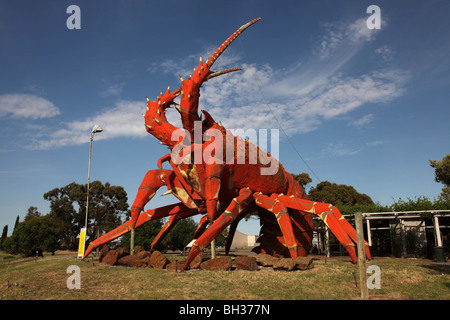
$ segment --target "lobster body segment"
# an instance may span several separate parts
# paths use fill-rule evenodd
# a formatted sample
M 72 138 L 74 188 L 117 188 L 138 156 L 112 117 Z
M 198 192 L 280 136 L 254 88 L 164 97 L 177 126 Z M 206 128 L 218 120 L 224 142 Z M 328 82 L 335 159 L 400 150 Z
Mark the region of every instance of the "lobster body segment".
M 227 253 L 239 221 L 249 214 L 255 214 L 260 217 L 261 230 L 255 252 L 294 258 L 307 255 L 312 247 L 313 227 L 313 215 L 319 216 L 347 250 L 353 262 L 356 262 L 356 231 L 343 217 L 337 208 L 329 204 L 319 203 L 307 200 L 305 191 L 274 157 L 249 141 L 234 135 L 211 117 L 208 112 L 202 110 L 204 116 L 203 121 L 197 112 L 202 83 L 218 76 L 241 69 L 235 68 L 216 72 L 210 68 L 227 47 L 245 30 L 261 18 L 257 18 L 245 24 L 231 35 L 204 63 L 201 57 L 198 65 L 189 79 L 181 79 L 181 87 L 173 91 L 169 88 L 154 101 L 147 99 L 147 109 L 144 115 L 146 130 L 169 148 L 170 152 L 158 160 L 158 169 L 148 171 L 141 184 L 131 210 L 131 219 L 120 226 L 90 243 L 85 254 L 86 258 L 94 248 L 107 243 L 149 221 L 156 219 L 169 218 L 167 222 L 151 245 L 152 251 L 179 220 L 196 215 L 202 215 L 199 225 L 194 235 L 195 241 L 183 268 L 188 268 L 195 256 L 225 229 L 229 227 L 229 234 L 226 245 Z M 172 193 L 180 202 L 170 206 L 144 211 L 144 207 L 163 185 L 167 188 L 166 194 Z M 177 128 L 167 121 L 165 110 L 174 105 L 179 112 L 183 129 Z M 168 162 L 171 169 L 162 169 L 163 162 Z M 370 252 L 366 242 L 366 255 L 370 259 Z M 173 100 L 180 95 L 179 105 Z

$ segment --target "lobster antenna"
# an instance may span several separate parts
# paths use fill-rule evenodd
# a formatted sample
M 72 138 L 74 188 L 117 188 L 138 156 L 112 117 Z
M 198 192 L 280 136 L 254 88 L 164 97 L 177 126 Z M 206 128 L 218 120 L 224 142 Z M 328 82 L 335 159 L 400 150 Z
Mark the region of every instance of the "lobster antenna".
M 323 182 L 321 180 L 301 155 L 295 146 L 289 138 L 289 137 L 283 128 L 275 113 L 273 111 L 268 100 L 264 94 L 263 90 L 261 89 L 261 85 L 258 77 L 256 77 L 256 82 L 261 95 L 266 104 L 266 105 L 272 114 L 278 125 L 278 126 L 283 133 L 292 148 L 303 162 L 309 170 L 316 178 L 319 182 Z M 242 51 L 246 57 L 247 59 L 247 55 L 243 45 L 241 41 L 239 41 L 240 46 Z
M 218 58 L 235 39 L 244 31 L 250 26 L 255 23 L 262 19 L 259 17 L 243 25 L 237 30 L 218 47 L 211 56 L 207 59 L 206 63 L 210 68 Z

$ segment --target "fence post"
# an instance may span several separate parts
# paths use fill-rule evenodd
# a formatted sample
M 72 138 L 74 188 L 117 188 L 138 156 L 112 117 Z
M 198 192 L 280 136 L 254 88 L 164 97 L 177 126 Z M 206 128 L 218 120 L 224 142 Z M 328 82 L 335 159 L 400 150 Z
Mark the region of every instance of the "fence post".
M 134 243 L 135 233 L 135 229 L 133 228 L 131 229 L 130 242 L 130 255 L 134 255 Z
M 358 211 L 355 215 L 355 224 L 357 236 L 357 243 L 358 263 L 360 279 L 361 295 L 361 299 L 367 299 L 369 295 L 368 296 L 367 279 L 367 273 L 366 262 L 365 247 L 363 227 L 362 218 L 362 213 Z
M 326 257 L 329 258 L 330 258 L 331 255 L 330 250 L 331 250 L 330 247 L 330 243 L 329 230 L 328 226 L 325 226 L 325 235 L 326 251 Z

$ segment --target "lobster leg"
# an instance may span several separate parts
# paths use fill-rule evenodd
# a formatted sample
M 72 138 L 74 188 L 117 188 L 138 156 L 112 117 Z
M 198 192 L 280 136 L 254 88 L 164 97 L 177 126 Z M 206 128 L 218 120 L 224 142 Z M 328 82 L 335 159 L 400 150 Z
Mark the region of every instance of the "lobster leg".
M 320 217 L 330 229 L 339 241 L 346 249 L 355 264 L 357 260 L 355 247 L 356 239 L 356 231 L 344 218 L 337 208 L 329 204 L 316 202 L 292 197 L 283 196 L 279 198 L 287 207 L 314 214 Z M 368 244 L 365 240 L 365 250 L 367 258 L 371 259 L 370 251 L 368 247 Z
M 355 228 L 344 218 L 338 208 L 333 206 L 332 209 L 333 215 L 335 216 L 339 223 L 341 227 L 347 234 L 352 240 L 355 243 L 357 243 L 357 237 Z M 370 260 L 372 260 L 368 242 L 364 240 L 365 246 L 365 251 L 366 257 Z
M 230 204 L 227 208 L 218 218 L 194 243 L 191 249 L 186 261 L 184 265 L 184 269 L 187 269 L 193 259 L 197 256 L 199 252 L 222 232 L 227 226 L 231 224 L 234 220 L 248 205 L 254 199 L 252 192 L 249 188 L 239 190 L 239 195 L 232 200 Z
M 257 205 L 275 214 L 278 223 L 282 232 L 284 238 L 291 257 L 294 259 L 298 257 L 298 250 L 297 252 L 298 243 L 295 237 L 293 228 L 291 220 L 287 208 L 283 202 L 279 200 L 279 195 L 273 194 L 269 197 L 261 193 L 257 193 L 259 194 L 255 194 L 255 201 Z
M 344 246 L 351 258 L 353 263 L 356 263 L 357 259 L 355 245 L 352 241 L 348 236 L 348 235 L 342 227 L 338 220 L 333 214 L 331 210 L 332 209 L 331 205 L 327 208 L 320 208 L 321 206 L 315 209 L 320 209 L 315 214 L 319 216 L 325 223 L 333 233 L 342 245 Z
M 140 186 L 139 187 L 138 192 L 132 206 L 131 211 L 131 215 L 132 227 L 134 227 L 140 213 L 143 209 L 146 204 L 153 198 L 159 188 L 165 184 L 161 178 L 161 177 L 171 173 L 171 170 L 159 169 L 151 170 L 147 172 Z
M 200 220 L 196 230 L 195 231 L 193 237 L 193 239 L 196 239 L 202 235 L 204 231 L 209 222 L 207 214 L 200 219 Z
M 245 217 L 246 213 L 242 213 L 244 214 L 240 214 L 231 224 L 229 229 L 228 234 L 225 245 L 225 251 L 228 256 L 228 254 L 230 249 L 234 236 L 238 223 Z
M 136 228 L 150 221 L 160 219 L 165 217 L 184 213 L 185 211 L 189 211 L 194 210 L 186 208 L 186 206 L 181 203 L 170 205 L 159 208 L 148 210 L 140 214 L 136 222 L 133 224 L 133 220 L 129 220 L 120 226 L 102 236 L 95 240 L 90 243 L 84 255 L 84 259 L 96 248 L 109 242 L 129 232 L 134 228 Z
M 221 182 L 221 175 L 224 169 L 224 165 L 214 163 L 212 164 L 205 164 L 206 180 L 205 185 L 206 193 L 205 197 L 206 201 L 206 206 L 208 217 L 211 222 L 215 220 L 217 216 L 217 204 L 220 190 Z

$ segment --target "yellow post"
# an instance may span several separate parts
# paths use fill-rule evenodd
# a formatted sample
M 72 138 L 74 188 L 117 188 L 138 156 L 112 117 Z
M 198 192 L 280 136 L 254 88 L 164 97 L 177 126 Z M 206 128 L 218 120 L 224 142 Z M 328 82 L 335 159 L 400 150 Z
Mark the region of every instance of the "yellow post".
M 85 249 L 85 242 L 86 228 L 81 228 L 80 233 L 79 245 L 78 252 L 78 258 L 83 258 Z

